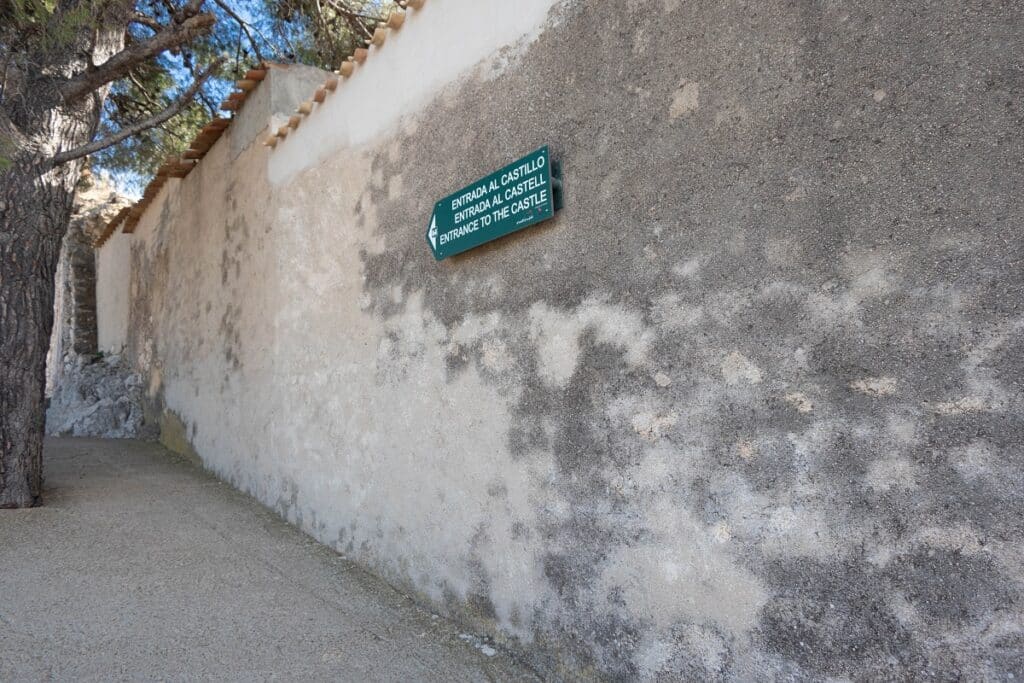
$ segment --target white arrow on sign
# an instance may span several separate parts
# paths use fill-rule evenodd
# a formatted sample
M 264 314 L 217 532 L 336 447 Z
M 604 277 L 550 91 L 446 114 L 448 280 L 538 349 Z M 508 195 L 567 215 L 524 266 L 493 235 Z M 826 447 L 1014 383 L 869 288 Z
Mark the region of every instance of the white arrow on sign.
M 436 243 L 438 232 L 436 222 L 436 214 L 432 217 L 432 221 L 428 232 L 428 236 L 431 242 L 432 248 L 436 249 Z

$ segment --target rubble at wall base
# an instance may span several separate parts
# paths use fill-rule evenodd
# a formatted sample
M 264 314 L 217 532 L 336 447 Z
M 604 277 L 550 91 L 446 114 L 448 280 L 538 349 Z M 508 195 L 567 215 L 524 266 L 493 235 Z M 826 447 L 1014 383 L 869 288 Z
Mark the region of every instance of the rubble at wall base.
M 55 389 L 47 410 L 46 431 L 48 435 L 117 438 L 155 438 L 157 429 L 145 420 L 143 406 L 143 380 L 129 368 L 119 355 L 77 356 L 64 366 L 61 382 Z

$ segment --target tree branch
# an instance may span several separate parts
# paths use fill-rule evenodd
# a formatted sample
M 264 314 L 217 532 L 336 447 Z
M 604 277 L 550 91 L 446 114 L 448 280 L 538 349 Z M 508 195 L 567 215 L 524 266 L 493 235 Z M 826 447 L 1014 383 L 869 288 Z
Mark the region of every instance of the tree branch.
M 130 23 L 136 23 L 145 26 L 158 34 L 164 27 L 164 25 L 154 18 L 141 13 L 136 13 L 129 19 Z
M 166 50 L 188 42 L 199 35 L 206 32 L 216 21 L 215 15 L 208 13 L 187 17 L 180 23 L 166 26 L 150 39 L 132 44 L 97 67 L 80 74 L 64 82 L 58 89 L 65 102 L 71 102 L 79 99 L 108 83 L 123 77 L 136 65 Z
M 176 101 L 159 113 L 122 129 L 116 133 L 107 137 L 55 155 L 50 163 L 55 166 L 91 154 L 95 153 L 151 128 L 158 126 L 176 115 L 190 103 L 201 87 L 221 65 L 223 58 L 218 58 L 203 72 L 196 79 L 192 84 Z
M 214 0 L 215 3 L 226 13 L 237 22 L 241 29 L 244 33 L 253 49 L 257 62 L 263 62 L 263 58 L 258 45 L 254 37 L 250 31 L 250 25 L 230 7 L 227 3 L 222 0 Z
M 345 19 L 347 23 L 354 33 L 360 31 L 368 38 L 372 38 L 372 33 L 367 26 L 363 19 L 374 21 L 380 21 L 377 18 L 364 15 L 348 6 L 344 1 L 326 0 L 331 7 L 333 9 Z M 323 15 L 322 11 L 318 11 L 318 15 L 322 17 Z

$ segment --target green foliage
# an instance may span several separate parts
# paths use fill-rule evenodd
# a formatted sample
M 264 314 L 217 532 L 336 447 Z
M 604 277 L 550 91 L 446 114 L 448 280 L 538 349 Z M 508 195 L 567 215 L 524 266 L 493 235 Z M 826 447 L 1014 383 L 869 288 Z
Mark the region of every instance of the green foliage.
M 187 84 L 192 74 L 223 53 L 233 58 L 206 88 L 198 102 L 170 121 L 94 157 L 99 166 L 123 177 L 134 178 L 139 187 L 168 156 L 180 155 L 201 127 L 211 118 L 218 115 L 217 106 L 238 79 L 260 59 L 282 62 L 299 62 L 330 70 L 335 68 L 368 40 L 378 22 L 396 4 L 390 0 L 225 0 L 226 8 L 215 0 L 208 0 L 204 8 L 217 14 L 218 21 L 213 31 L 180 51 L 144 65 L 134 71 L 131 78 L 115 84 L 107 101 L 104 123 L 106 133 L 160 110 L 172 101 L 174 94 Z M 142 11 L 163 21 L 168 20 L 161 0 L 140 2 Z M 146 30 L 136 26 L 130 35 L 135 39 L 144 39 Z
M 38 51 L 47 52 L 71 45 L 81 35 L 81 29 L 92 24 L 100 7 L 97 1 L 61 5 L 55 0 L 4 0 L 0 5 L 0 19 L 5 27 L 4 34 L 5 42 L 23 45 L 22 49 L 29 48 Z
M 390 0 L 264 0 L 266 14 L 273 19 L 274 34 L 292 49 L 296 61 L 329 69 L 334 69 L 370 37 L 379 19 L 385 16 L 397 4 Z
M 396 3 L 391 0 L 203 0 L 202 11 L 212 13 L 218 18 L 212 30 L 186 44 L 136 66 L 128 77 L 112 83 L 105 103 L 99 136 L 106 136 L 158 113 L 174 102 L 201 71 L 222 56 L 228 58 L 217 74 L 204 85 L 197 100 L 172 119 L 93 156 L 92 163 L 140 187 L 168 157 L 182 154 L 201 127 L 213 117 L 224 114 L 217 109 L 237 79 L 261 60 L 302 63 L 333 70 L 358 47 L 365 45 L 379 21 Z M 158 30 L 173 23 L 186 0 L 0 0 L 0 58 L 10 65 L 36 66 L 46 62 L 48 53 L 55 56 L 53 64 L 62 64 L 63 54 L 70 50 L 87 51 L 90 26 L 109 20 L 110 12 L 125 16 L 127 45 L 149 39 Z M 18 82 L 18 69 L 0 75 L 0 100 L 29 86 L 28 82 Z M 10 163 L 0 148 L 0 170 Z M 147 18 L 142 21 L 127 21 L 131 14 Z
M 143 184 L 168 157 L 181 155 L 200 129 L 212 118 L 208 108 L 198 102 L 194 102 L 176 116 L 163 124 L 106 149 L 93 156 L 93 164 L 129 180 L 131 184 Z M 117 90 L 111 97 L 130 104 L 105 119 L 101 135 L 108 135 L 116 132 L 118 125 L 115 119 L 126 118 L 126 111 L 139 111 L 139 118 L 146 117 L 170 104 L 172 98 L 167 95 L 151 95 L 147 93 L 146 97 L 137 97 L 134 93 L 141 91 L 133 84 L 126 88 L 119 84 Z M 143 103 L 147 97 L 164 105 L 157 107 L 144 107 Z M 145 108 L 149 113 L 141 112 Z
M 139 189 L 168 157 L 181 155 L 203 125 L 219 114 L 218 106 L 237 78 L 257 62 L 255 54 L 258 49 L 249 44 L 238 22 L 217 9 L 213 3 L 207 2 L 203 9 L 217 13 L 218 20 L 211 32 L 194 40 L 190 44 L 139 65 L 126 78 L 114 83 L 105 103 L 100 135 L 109 135 L 124 127 L 158 113 L 174 102 L 200 71 L 204 70 L 217 58 L 224 55 L 233 56 L 203 88 L 195 101 L 172 119 L 93 156 L 93 163 Z M 164 0 L 145 1 L 136 3 L 139 11 L 166 25 L 172 20 Z M 146 40 L 153 32 L 147 26 L 131 25 L 128 36 L 128 42 Z
M 177 156 L 184 152 L 199 129 L 215 115 L 220 93 L 227 89 L 228 80 L 232 75 L 227 68 L 219 77 L 220 83 L 210 83 L 195 101 L 178 115 L 158 126 L 126 140 L 95 155 L 92 160 L 97 166 L 129 180 L 129 184 L 142 185 L 169 156 Z M 212 47 L 208 47 L 201 53 L 170 55 L 141 64 L 126 78 L 114 83 L 106 100 L 100 134 L 104 136 L 112 134 L 122 127 L 149 117 L 171 105 L 191 80 L 196 63 L 200 68 L 217 56 Z M 189 59 L 193 65 L 191 69 L 182 64 L 183 59 Z

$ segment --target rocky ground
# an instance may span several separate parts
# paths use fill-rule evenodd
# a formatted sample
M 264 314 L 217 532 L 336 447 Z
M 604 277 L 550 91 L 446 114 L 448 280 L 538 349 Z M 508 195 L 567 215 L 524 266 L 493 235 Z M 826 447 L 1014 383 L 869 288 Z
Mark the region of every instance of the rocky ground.
M 47 411 L 46 430 L 48 435 L 69 436 L 89 436 L 113 438 L 152 438 L 153 427 L 145 422 L 143 412 L 143 394 L 142 379 L 130 369 L 119 355 L 100 356 L 75 356 L 64 366 L 60 381 L 54 388 Z

